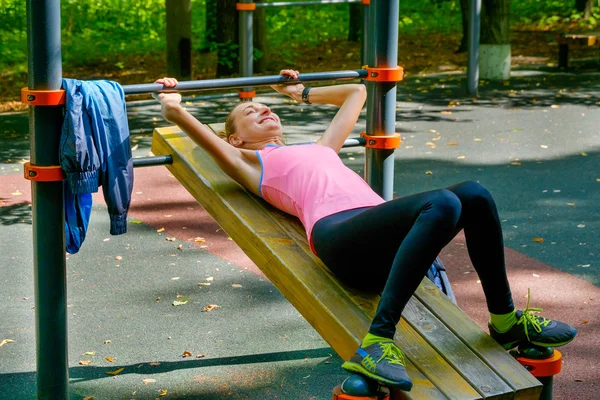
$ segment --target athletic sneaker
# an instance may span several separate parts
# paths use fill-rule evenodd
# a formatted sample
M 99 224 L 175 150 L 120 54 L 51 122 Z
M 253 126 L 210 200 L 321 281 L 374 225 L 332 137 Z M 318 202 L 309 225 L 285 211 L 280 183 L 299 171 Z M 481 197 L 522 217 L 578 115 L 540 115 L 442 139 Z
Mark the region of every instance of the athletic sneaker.
M 539 308 L 529 308 L 529 295 L 526 308 L 522 311 L 517 309 L 516 314 L 517 322 L 505 332 L 498 332 L 492 325 L 488 323 L 491 338 L 493 338 L 507 350 L 511 349 L 520 345 L 529 343 L 543 347 L 557 347 L 566 345 L 573 340 L 577 333 L 575 328 L 563 322 L 550 320 L 533 314 L 543 311 Z
M 392 342 L 379 342 L 363 348 L 359 347 L 356 353 L 346 362 L 341 367 L 350 372 L 362 374 L 387 386 L 397 388 L 404 391 L 411 391 L 413 384 L 407 374 L 405 367 L 406 366 L 403 352 Z

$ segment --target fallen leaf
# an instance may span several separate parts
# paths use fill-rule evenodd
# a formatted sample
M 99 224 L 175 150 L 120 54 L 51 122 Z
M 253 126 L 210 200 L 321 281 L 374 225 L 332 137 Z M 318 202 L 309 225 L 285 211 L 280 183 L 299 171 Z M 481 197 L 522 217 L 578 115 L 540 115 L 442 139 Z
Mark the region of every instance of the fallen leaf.
M 105 339 L 104 344 L 110 344 L 111 342 L 111 340 L 106 340 Z
M 119 261 L 123 259 L 123 257 L 121 256 L 116 256 L 115 259 Z
M 558 105 L 553 104 L 552 106 L 551 104 L 551 108 L 557 109 L 561 107 Z
M 566 203 L 566 205 L 571 206 L 575 206 L 575 203 Z
M 535 242 L 542 243 L 544 242 L 543 238 L 535 237 L 537 238 L 533 238 L 534 243 Z
M 144 222 L 140 220 L 131 220 L 130 222 L 133 224 L 141 224 Z
M 200 286 L 209 286 L 212 284 L 208 282 L 202 282 L 197 284 Z
M 157 302 L 161 300 L 161 297 L 160 296 L 156 298 L 156 300 Z
M 160 362 L 152 362 L 148 363 L 149 365 L 155 367 L 155 366 L 159 366 L 160 364 Z
M 95 351 L 89 351 L 82 354 L 88 356 L 93 356 L 95 355 Z
M 181 244 L 177 246 L 178 251 L 179 250 L 183 250 L 183 245 Z
M 589 320 L 583 320 L 582 319 L 581 324 L 588 324 L 589 322 Z
M 105 357 L 104 359 L 109 362 L 114 362 L 115 360 L 114 358 L 110 357 Z
M 532 276 L 538 278 L 540 277 L 540 275 L 533 273 Z
M 425 174 L 428 175 L 432 175 L 432 171 L 426 171 Z
M 549 147 L 546 145 L 540 145 L 541 148 L 546 149 Z
M 222 308 L 220 306 L 212 304 L 210 304 L 205 307 L 204 307 L 203 311 L 208 312 L 212 311 L 218 308 Z
M 166 215 L 162 215 L 167 218 L 173 217 L 172 216 L 172 214 L 168 214 Z
M 163 227 L 158 229 L 155 231 L 158 233 L 160 233 L 165 231 L 165 228 Z
M 93 361 L 91 360 L 80 360 L 79 363 L 79 365 L 83 365 L 84 366 L 88 365 Z
M 472 140 L 477 141 L 481 141 L 484 139 L 479 138 L 475 138 Z
M 173 301 L 172 305 L 175 306 L 179 306 L 187 304 L 189 300 L 187 299 L 183 299 L 181 300 L 177 300 Z
M 178 280 L 181 278 L 179 277 L 172 277 L 171 280 Z
M 237 284 L 236 283 L 232 284 L 232 287 L 235 288 L 241 288 L 242 286 L 241 284 Z
M 214 279 L 214 277 L 208 277 L 207 276 L 206 281 L 213 281 Z
M 432 142 L 428 142 L 425 144 L 431 148 L 435 148 L 437 146 Z
M 458 156 L 457 159 L 464 159 L 467 157 L 463 155 L 462 156 Z
M 196 358 L 204 358 L 205 356 L 205 354 L 198 354 L 197 353 Z
M 204 242 L 207 240 L 204 238 L 200 237 L 196 237 L 195 239 L 194 237 L 194 242 Z
M 166 237 L 166 240 L 169 241 L 174 241 L 177 239 L 174 237 Z
M 84 400 L 93 400 L 96 398 L 93 396 L 88 396 L 84 398 L 82 399 Z
M 168 390 L 166 389 L 162 389 L 160 390 L 159 391 L 159 396 L 166 396 L 168 392 Z
M 105 374 L 113 376 L 117 375 L 123 371 L 125 369 L 123 368 L 119 368 L 119 369 L 112 371 L 105 372 Z
M 8 343 L 14 343 L 15 341 L 11 339 L 5 339 L 0 342 L 0 347 L 1 347 Z
M 231 237 L 227 237 L 227 241 L 228 240 L 232 241 L 233 239 Z
M 184 351 L 182 354 L 182 356 L 183 358 L 190 357 L 193 355 L 192 353 L 188 351 Z
M 23 194 L 18 190 L 12 193 L 11 194 L 11 195 L 16 196 L 20 196 Z
M 143 380 L 143 384 L 155 383 L 156 381 L 156 379 L 148 378 Z
M 577 227 L 580 228 L 584 228 L 585 226 L 585 224 L 578 224 Z
M 516 166 L 520 166 L 521 164 L 520 162 L 514 161 L 515 162 L 511 162 L 510 164 Z
M 459 145 L 458 142 L 448 142 L 447 145 L 450 146 L 457 146 Z
M 138 144 L 134 145 L 131 149 L 131 151 L 134 151 L 138 149 L 139 145 Z
M 450 115 L 453 113 L 450 111 L 441 111 L 440 114 L 446 115 Z
M 589 155 L 585 152 L 582 152 L 580 153 L 582 157 L 583 155 L 584 157 Z

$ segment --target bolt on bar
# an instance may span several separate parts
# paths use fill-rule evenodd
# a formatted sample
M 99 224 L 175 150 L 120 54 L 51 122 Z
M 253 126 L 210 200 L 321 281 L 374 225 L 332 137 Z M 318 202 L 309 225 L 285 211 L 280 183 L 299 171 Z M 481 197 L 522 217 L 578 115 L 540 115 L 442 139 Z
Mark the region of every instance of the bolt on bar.
M 167 88 L 160 84 L 142 84 L 126 85 L 122 86 L 123 90 L 126 95 L 137 94 L 143 94 L 164 91 L 176 91 L 209 90 L 236 88 L 250 86 L 264 86 L 278 84 L 290 84 L 323 81 L 353 79 L 365 78 L 367 75 L 367 70 L 348 70 L 344 71 L 321 72 L 300 74 L 296 80 L 289 79 L 280 75 L 262 76 L 219 79 L 188 81 L 180 82 L 175 88 Z
M 259 8 L 280 7 L 283 6 L 293 6 L 316 5 L 339 4 L 360 3 L 362 0 L 311 0 L 309 1 L 300 1 L 294 2 L 290 1 L 284 2 L 260 3 L 256 3 L 256 7 Z

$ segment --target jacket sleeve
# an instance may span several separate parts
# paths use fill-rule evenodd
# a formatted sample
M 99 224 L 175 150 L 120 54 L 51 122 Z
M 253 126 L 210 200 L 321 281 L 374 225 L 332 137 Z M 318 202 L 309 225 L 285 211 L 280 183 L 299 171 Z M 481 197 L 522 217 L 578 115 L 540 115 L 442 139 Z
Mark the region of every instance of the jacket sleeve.
M 81 81 L 70 79 L 63 79 L 63 87 L 66 92 L 66 106 L 60 141 L 59 153 L 60 163 L 66 174 L 72 194 L 94 193 L 98 191 L 98 170 L 100 166 L 100 162 L 97 150 L 91 132 L 90 120 L 84 110 L 84 98 L 81 88 Z
M 98 136 L 96 140 L 101 160 L 99 181 L 103 188 L 103 194 L 107 205 L 110 218 L 110 234 L 115 235 L 126 233 L 127 229 L 127 215 L 130 204 L 133 187 L 133 165 L 127 114 L 123 90 L 118 83 L 106 81 L 94 81 L 89 83 L 93 85 L 94 97 L 94 108 L 89 110 L 92 117 L 92 125 Z

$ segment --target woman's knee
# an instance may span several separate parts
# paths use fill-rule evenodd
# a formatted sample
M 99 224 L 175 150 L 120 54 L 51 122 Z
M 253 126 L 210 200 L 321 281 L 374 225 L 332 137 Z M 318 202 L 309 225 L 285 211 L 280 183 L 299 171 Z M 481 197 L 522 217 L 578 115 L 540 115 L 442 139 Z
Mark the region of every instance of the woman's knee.
M 447 222 L 453 225 L 456 225 L 460 217 L 462 209 L 462 205 L 460 199 L 451 191 L 447 189 L 444 189 L 433 192 L 432 198 L 430 199 L 431 209 L 438 220 Z
M 462 203 L 478 205 L 494 205 L 495 203 L 493 198 L 490 192 L 483 185 L 478 182 L 472 181 L 466 181 L 456 186 L 456 191 L 453 190 L 460 199 Z

